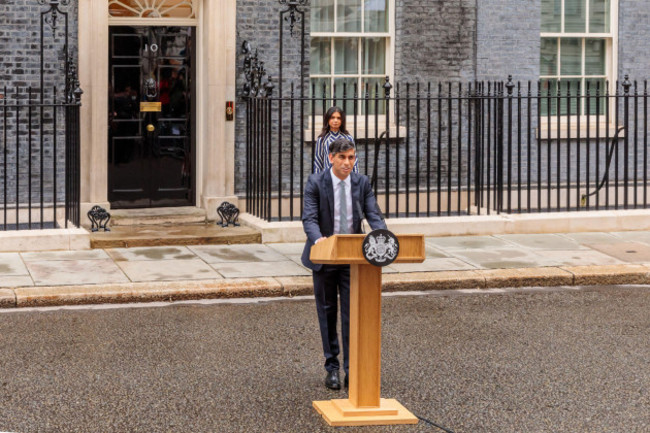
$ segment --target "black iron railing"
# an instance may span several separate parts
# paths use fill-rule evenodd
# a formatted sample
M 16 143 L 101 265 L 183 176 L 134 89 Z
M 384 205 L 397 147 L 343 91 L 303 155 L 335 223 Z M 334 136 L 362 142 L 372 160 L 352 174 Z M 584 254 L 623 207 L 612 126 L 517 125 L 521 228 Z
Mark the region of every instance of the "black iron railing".
M 68 89 L 67 94 L 60 92 L 55 88 L 41 92 L 31 89 L 9 89 L 1 88 L 0 111 L 0 196 L 3 211 L 0 215 L 0 230 L 36 229 L 66 227 L 71 223 L 79 228 L 80 220 L 79 210 L 80 198 L 80 139 L 79 118 L 81 89 Z
M 15 59 L 11 57 L 2 59 L 7 70 L 15 70 L 8 82 L 0 84 L 0 230 L 39 229 L 61 227 L 67 227 L 69 223 L 78 227 L 80 222 L 80 134 L 79 123 L 80 101 L 82 92 L 79 86 L 76 63 L 70 53 L 71 30 L 69 16 L 76 6 L 69 0 L 36 0 L 30 10 L 35 9 L 37 4 L 42 6 L 39 14 L 28 14 L 27 27 L 33 30 L 40 29 L 27 35 L 22 48 L 27 54 L 26 64 L 39 64 L 38 69 L 12 66 Z
M 592 210 L 648 207 L 648 101 L 647 82 L 630 82 L 626 76 L 623 82 L 609 83 L 598 80 L 573 83 L 546 81 L 521 83 L 516 81 L 390 85 L 387 79 L 385 85 L 333 89 L 334 98 L 328 89 L 312 87 L 310 97 L 297 96 L 292 85 L 289 96 L 273 97 L 273 85 L 258 86 L 261 90 L 246 94 L 246 211 L 266 220 L 292 220 L 301 218 L 303 186 L 313 167 L 314 146 L 322 123 L 322 112 L 334 104 L 346 110 L 349 132 L 355 137 L 361 172 L 371 177 L 379 203 L 387 216 L 398 217 Z

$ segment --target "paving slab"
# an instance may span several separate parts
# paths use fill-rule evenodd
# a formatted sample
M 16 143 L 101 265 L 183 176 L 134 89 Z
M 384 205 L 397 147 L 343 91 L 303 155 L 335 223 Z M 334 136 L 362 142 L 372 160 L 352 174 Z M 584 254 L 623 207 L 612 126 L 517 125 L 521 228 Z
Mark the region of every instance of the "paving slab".
M 196 255 L 186 247 L 180 246 L 166 246 L 162 247 L 143 247 L 106 249 L 106 251 L 111 258 L 116 261 L 138 261 L 181 260 L 197 259 Z
M 477 267 L 456 258 L 427 258 L 421 263 L 394 263 L 390 265 L 391 270 L 398 272 L 426 272 L 450 270 L 467 270 L 476 269 Z
M 21 258 L 19 253 L 0 253 L 0 275 L 6 276 L 25 275 L 30 275 L 26 267 Z
M 311 270 L 310 270 L 302 265 L 302 260 L 301 255 L 285 255 L 286 259 L 291 261 L 295 263 L 300 266 L 306 270 L 311 273 Z
M 30 275 L 0 275 L 0 287 L 27 287 L 35 285 Z
M 505 234 L 503 235 L 495 235 L 495 237 L 512 243 L 517 245 L 536 250 L 575 250 L 584 249 L 584 247 L 579 243 L 569 238 L 564 237 L 557 234 Z
M 613 232 L 610 234 L 624 241 L 641 242 L 646 244 L 650 244 L 650 231 L 626 231 L 622 232 Z
M 622 265 L 598 266 L 586 266 L 562 267 L 562 269 L 574 274 L 574 285 L 605 285 L 636 284 L 646 284 L 650 283 L 650 269 L 648 266 L 633 264 L 626 264 Z
M 216 245 L 194 246 L 189 246 L 188 248 L 207 263 L 211 264 L 216 263 L 241 262 L 270 262 L 287 261 L 286 257 L 266 245 L 256 244 L 248 244 L 244 245 L 238 245 L 220 246 Z
M 194 259 L 162 260 L 117 261 L 117 264 L 124 272 L 130 280 L 135 282 L 148 281 L 161 281 L 209 279 L 221 279 L 221 275 L 200 259 L 195 258 Z
M 491 269 L 514 268 L 529 268 L 541 266 L 554 266 L 558 264 L 555 260 L 543 257 L 529 250 L 510 246 L 509 248 L 479 249 L 457 250 L 453 250 L 452 254 L 456 257 L 479 268 Z
M 620 260 L 627 263 L 650 263 L 650 245 L 639 242 L 620 242 L 618 243 L 588 244 L 586 245 L 590 248 L 596 250 Z
M 109 255 L 103 250 L 76 250 L 74 251 L 59 251 L 37 252 L 31 252 L 21 253 L 22 259 L 26 262 L 31 262 L 55 260 L 95 260 L 110 259 Z
M 210 265 L 222 275 L 227 278 L 271 277 L 278 276 L 295 276 L 312 275 L 310 271 L 292 261 L 287 260 L 283 261 L 250 263 L 246 262 L 240 263 L 235 262 L 231 263 L 214 263 Z
M 552 267 L 545 267 L 541 268 L 496 269 L 479 270 L 475 271 L 485 278 L 485 288 L 494 288 L 540 286 L 544 286 L 548 287 L 552 286 L 573 285 L 574 281 L 573 274 L 563 269 Z
M 36 285 L 42 286 L 47 285 L 102 284 L 121 282 L 128 282 L 129 280 L 119 267 L 110 259 L 102 260 L 72 260 L 29 262 L 27 266 L 31 274 Z
M 596 251 L 584 249 L 586 250 L 570 250 L 566 251 L 560 250 L 553 250 L 537 251 L 536 254 L 558 263 L 560 265 L 572 266 L 589 265 L 605 265 L 622 264 L 625 263 L 609 255 Z
M 264 244 L 268 247 L 281 254 L 286 255 L 301 255 L 303 251 L 305 244 L 304 242 L 294 242 L 290 243 L 270 243 Z
M 425 239 L 425 243 L 435 248 L 443 251 L 454 250 L 480 249 L 495 248 L 505 248 L 512 247 L 512 244 L 492 236 L 451 236 L 449 237 L 434 237 Z
M 621 242 L 621 238 L 617 237 L 612 234 L 608 233 L 596 232 L 585 232 L 581 233 L 565 233 L 561 234 L 561 236 L 568 238 L 582 245 L 596 243 L 616 243 Z
M 447 258 L 451 256 L 447 253 L 446 253 L 441 249 L 437 247 L 432 243 L 428 243 L 425 238 L 425 257 L 428 259 L 443 258 Z

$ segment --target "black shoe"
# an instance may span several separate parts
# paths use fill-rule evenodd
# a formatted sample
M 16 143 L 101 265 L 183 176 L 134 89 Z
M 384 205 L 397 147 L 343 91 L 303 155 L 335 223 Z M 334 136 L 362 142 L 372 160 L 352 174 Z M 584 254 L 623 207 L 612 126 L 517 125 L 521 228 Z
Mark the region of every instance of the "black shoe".
M 349 382 L 349 375 L 346 374 L 344 381 L 344 384 L 345 388 L 348 388 Z
M 337 370 L 333 370 L 333 371 L 328 372 L 325 381 L 325 386 L 330 389 L 335 390 L 340 390 L 341 386 L 339 378 L 339 374 Z

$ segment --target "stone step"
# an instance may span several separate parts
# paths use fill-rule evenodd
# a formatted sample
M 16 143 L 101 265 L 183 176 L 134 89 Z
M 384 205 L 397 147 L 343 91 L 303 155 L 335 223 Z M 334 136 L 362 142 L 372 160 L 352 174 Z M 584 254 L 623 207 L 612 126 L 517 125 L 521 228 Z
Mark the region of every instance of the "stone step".
M 206 222 L 206 210 L 195 207 L 173 207 L 169 208 L 122 209 L 110 210 L 111 218 L 109 225 L 110 227 L 127 226 L 156 225 L 154 226 L 169 225 L 198 224 Z
M 167 225 L 156 226 L 150 225 L 128 226 L 119 226 L 111 227 L 109 232 L 96 232 L 90 234 L 91 248 L 119 248 L 151 246 L 192 245 L 261 243 L 261 233 L 253 228 L 242 226 L 235 227 L 231 226 L 224 228 L 213 223 L 209 224 L 197 224 Z

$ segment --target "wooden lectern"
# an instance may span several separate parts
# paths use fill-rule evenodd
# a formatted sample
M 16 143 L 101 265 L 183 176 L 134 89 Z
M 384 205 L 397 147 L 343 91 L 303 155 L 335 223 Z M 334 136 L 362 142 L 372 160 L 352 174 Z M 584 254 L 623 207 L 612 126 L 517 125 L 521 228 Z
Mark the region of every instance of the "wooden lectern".
M 311 247 L 310 258 L 312 262 L 324 264 L 351 264 L 350 288 L 349 398 L 313 402 L 314 407 L 330 425 L 339 426 L 381 425 L 392 424 L 416 424 L 419 420 L 395 399 L 380 399 L 381 327 L 381 279 L 382 269 L 367 262 L 363 254 L 362 245 L 365 235 L 361 234 L 333 235 Z M 419 263 L 424 261 L 425 255 L 424 235 L 418 234 L 402 234 L 397 236 L 399 243 L 399 252 L 394 263 Z

